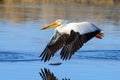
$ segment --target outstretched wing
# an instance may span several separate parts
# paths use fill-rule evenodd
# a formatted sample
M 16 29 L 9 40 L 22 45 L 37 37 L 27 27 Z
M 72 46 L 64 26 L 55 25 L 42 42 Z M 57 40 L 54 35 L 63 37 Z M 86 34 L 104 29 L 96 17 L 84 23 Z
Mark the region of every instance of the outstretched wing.
M 46 47 L 40 56 L 41 57 L 41 61 L 42 60 L 45 62 L 50 60 L 50 58 L 54 56 L 55 52 L 59 50 L 65 43 L 67 40 L 69 36 L 68 34 L 62 34 L 62 35 L 56 30 L 53 35 L 50 41 L 47 45 Z
M 79 32 L 75 32 L 72 30 L 69 37 L 66 42 L 60 54 L 61 55 L 61 59 L 65 60 L 70 59 L 73 54 L 80 48 L 82 47 L 84 43 L 85 43 L 92 38 L 97 34 L 101 31 L 100 30 L 96 30 L 96 31 L 84 34 L 81 35 Z

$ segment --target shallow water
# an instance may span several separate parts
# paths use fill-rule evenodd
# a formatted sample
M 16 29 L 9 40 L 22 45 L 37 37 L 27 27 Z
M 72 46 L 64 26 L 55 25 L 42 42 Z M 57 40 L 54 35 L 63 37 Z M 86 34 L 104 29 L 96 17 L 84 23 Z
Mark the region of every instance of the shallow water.
M 40 76 L 39 71 L 42 75 L 44 68 L 53 73 L 55 77 L 59 79 L 82 80 L 119 80 L 120 68 L 119 70 L 120 64 L 120 30 L 120 15 L 119 17 L 120 12 L 119 5 L 117 4 L 112 4 L 112 3 L 104 5 L 99 4 L 99 6 L 95 5 L 85 4 L 80 4 L 77 2 L 72 3 L 68 1 L 69 2 L 63 2 L 65 1 L 58 2 L 54 1 L 50 2 L 46 0 L 41 0 L 41 3 L 37 0 L 35 2 L 31 0 L 29 1 L 25 0 L 22 2 L 16 2 L 13 0 L 8 1 L 2 0 L 5 2 L 0 2 L 0 75 L 2 75 L 0 79 L 5 80 L 42 80 L 42 76 Z M 41 31 L 38 29 L 44 26 L 44 25 L 49 23 L 59 18 L 66 19 L 71 21 L 75 21 L 79 22 L 84 21 L 88 21 L 94 23 L 104 31 L 105 37 L 101 40 L 93 38 L 88 42 L 78 51 L 75 54 L 70 61 L 61 61 L 58 54 L 49 62 L 45 63 L 40 61 L 39 57 L 38 57 L 45 47 L 48 42 L 50 37 L 51 37 L 53 29 L 43 30 L 45 31 Z M 48 65 L 51 63 L 57 63 L 62 63 L 62 64 L 54 66 L 55 65 Z

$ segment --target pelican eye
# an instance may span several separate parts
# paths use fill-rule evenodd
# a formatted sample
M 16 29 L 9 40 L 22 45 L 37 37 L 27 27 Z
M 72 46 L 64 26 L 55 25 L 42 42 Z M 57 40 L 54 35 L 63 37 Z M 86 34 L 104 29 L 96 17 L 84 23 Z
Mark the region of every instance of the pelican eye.
M 61 23 L 62 22 L 58 20 L 54 22 L 56 22 L 56 23 L 60 25 Z

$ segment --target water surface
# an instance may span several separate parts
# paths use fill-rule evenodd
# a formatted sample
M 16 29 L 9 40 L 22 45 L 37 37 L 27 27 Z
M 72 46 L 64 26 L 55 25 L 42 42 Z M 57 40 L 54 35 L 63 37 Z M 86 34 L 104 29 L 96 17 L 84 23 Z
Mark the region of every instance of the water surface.
M 96 1 L 87 2 L 87 0 L 85 2 L 77 0 L 73 1 L 71 0 L 67 1 L 59 0 L 61 1 L 51 0 L 52 1 L 44 0 L 40 0 L 42 1 L 36 0 L 37 1 L 29 0 L 22 0 L 17 2 L 14 0 L 5 1 L 7 0 L 1 0 L 0 3 L 0 66 L 0 75 L 2 75 L 0 79 L 5 80 L 38 80 L 42 80 L 42 79 L 39 73 L 42 70 L 47 69 L 57 77 L 55 78 L 61 79 L 80 80 L 107 80 L 105 79 L 111 80 L 116 79 L 114 80 L 119 80 L 120 68 L 119 70 L 120 64 L 120 33 L 120 18 L 119 13 L 120 15 L 120 10 L 119 1 L 110 0 L 108 1 L 103 1 L 102 5 L 100 1 L 96 2 Z M 45 47 L 49 41 L 49 39 L 51 36 L 54 29 L 50 29 L 42 31 L 38 30 L 45 25 L 59 18 L 78 22 L 87 21 L 91 22 L 95 24 L 100 28 L 103 29 L 105 36 L 104 38 L 100 40 L 95 38 L 86 43 L 72 58 L 70 61 L 61 61 L 59 58 L 59 51 L 58 53 L 50 62 L 44 63 L 40 61 L 39 57 L 38 57 Z M 57 62 L 63 63 L 62 64 L 58 66 L 54 66 L 48 65 L 52 62 L 52 63 Z

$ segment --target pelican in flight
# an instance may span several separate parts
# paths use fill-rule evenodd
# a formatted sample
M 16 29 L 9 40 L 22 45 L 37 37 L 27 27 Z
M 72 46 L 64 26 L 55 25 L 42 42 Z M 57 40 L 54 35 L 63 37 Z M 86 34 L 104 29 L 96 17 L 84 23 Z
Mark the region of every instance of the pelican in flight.
M 94 37 L 101 39 L 102 39 L 102 38 L 104 35 L 102 30 L 92 23 L 88 22 L 79 22 L 81 23 L 74 22 L 70 22 L 66 20 L 63 20 L 59 19 L 54 22 L 50 24 L 46 25 L 42 28 L 40 29 L 42 30 L 50 28 L 55 28 L 54 32 L 49 42 L 44 50 L 41 54 L 40 56 L 42 61 L 47 62 L 45 61 L 49 61 L 51 57 L 53 57 L 56 52 L 60 49 L 62 48 L 61 52 L 60 53 L 60 58 L 63 60 L 69 60 L 74 53 L 80 48 L 88 41 Z

